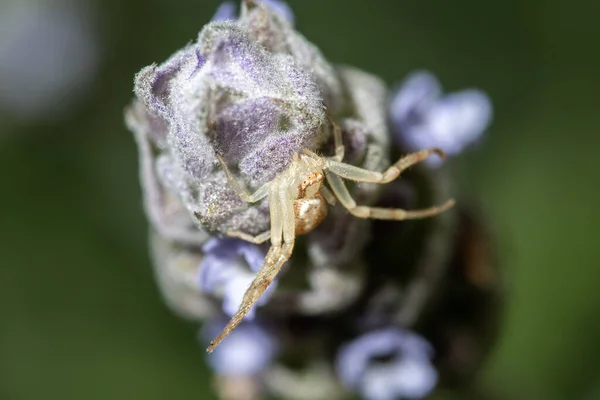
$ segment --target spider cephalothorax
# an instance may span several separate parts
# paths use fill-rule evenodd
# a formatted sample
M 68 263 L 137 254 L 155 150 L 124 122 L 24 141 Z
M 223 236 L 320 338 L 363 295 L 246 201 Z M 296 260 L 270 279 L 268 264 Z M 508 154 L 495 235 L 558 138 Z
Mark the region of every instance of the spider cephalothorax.
M 304 234 L 315 228 L 326 216 L 327 206 L 325 202 L 334 203 L 336 199 L 352 214 L 360 218 L 366 218 L 396 220 L 422 218 L 438 214 L 453 206 L 454 200 L 449 200 L 443 205 L 420 210 L 409 211 L 401 209 L 380 208 L 357 205 L 341 178 L 360 182 L 387 183 L 397 178 L 403 170 L 425 159 L 434 153 L 441 157 L 446 157 L 440 149 L 424 150 L 404 156 L 383 173 L 364 169 L 342 162 L 344 155 L 340 129 L 334 124 L 335 155 L 331 157 L 321 156 L 308 149 L 294 156 L 289 166 L 272 180 L 259 188 L 250 195 L 232 175 L 222 158 L 218 157 L 227 173 L 228 182 L 245 202 L 255 202 L 269 196 L 271 229 L 254 237 L 240 232 L 228 232 L 230 236 L 238 237 L 254 243 L 262 243 L 270 238 L 271 246 L 259 271 L 244 296 L 239 309 L 218 337 L 211 342 L 207 350 L 211 352 L 242 320 L 277 275 L 292 253 L 296 234 Z M 321 183 L 326 177 L 332 192 Z

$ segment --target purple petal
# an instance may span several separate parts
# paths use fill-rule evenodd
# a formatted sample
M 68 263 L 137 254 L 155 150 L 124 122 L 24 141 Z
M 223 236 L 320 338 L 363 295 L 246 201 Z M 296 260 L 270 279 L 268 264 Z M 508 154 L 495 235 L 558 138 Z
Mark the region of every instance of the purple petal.
M 248 243 L 234 238 L 212 238 L 203 245 L 202 250 L 206 255 L 210 254 L 217 257 L 226 259 L 235 257 L 235 254 L 237 254 L 237 248 L 243 243 Z
M 262 248 L 256 245 L 237 238 L 212 238 L 203 245 L 202 250 L 208 256 L 218 257 L 218 258 L 227 260 L 234 259 L 241 254 L 252 271 L 257 271 L 264 262 L 265 254 Z
M 438 378 L 438 374 L 434 367 L 427 361 L 415 359 L 407 359 L 395 364 L 391 369 L 392 381 L 394 385 L 394 392 L 404 398 L 413 399 L 421 399 L 428 395 L 436 386 Z
M 223 303 L 222 308 L 224 313 L 229 316 L 233 316 L 238 311 L 245 293 L 248 288 L 255 277 L 255 275 L 250 273 L 239 273 L 227 281 L 223 288 Z M 244 320 L 251 320 L 255 317 L 256 311 L 256 307 L 264 305 L 269 301 L 276 289 L 278 281 L 274 280 L 265 291 L 255 304 L 246 315 Z
M 409 150 L 414 151 L 435 147 L 440 148 L 450 155 L 458 154 L 480 137 L 488 126 L 492 116 L 492 105 L 487 95 L 481 91 L 475 89 L 471 89 L 442 96 L 440 84 L 434 76 L 427 72 L 417 72 L 409 76 L 398 90 L 390 105 L 390 117 L 395 126 L 395 138 Z M 435 167 L 441 164 L 442 160 L 436 157 L 430 157 L 425 162 L 431 167 Z
M 226 1 L 221 4 L 216 11 L 211 20 L 212 21 L 228 21 L 226 20 L 235 21 L 238 17 L 237 6 L 234 2 L 230 1 Z
M 207 360 L 212 369 L 223 376 L 245 376 L 257 374 L 269 366 L 277 354 L 279 345 L 276 338 L 259 323 L 244 321 L 208 356 Z M 200 337 L 205 344 L 221 332 L 227 321 L 223 318 L 205 323 L 200 332 Z
M 238 247 L 238 254 L 242 255 L 252 271 L 257 272 L 263 264 L 265 259 L 266 253 L 259 246 L 244 242 L 246 245 Z
M 492 109 L 491 102 L 486 94 L 478 90 L 471 89 L 451 94 L 446 96 L 435 105 L 430 112 L 429 123 L 430 129 L 436 140 L 438 140 L 444 150 L 452 154 L 458 153 L 467 145 L 477 140 L 488 127 L 492 117 Z
M 426 71 L 419 71 L 409 75 L 397 91 L 392 101 L 390 108 L 391 117 L 395 124 L 401 129 L 406 129 L 410 126 L 422 123 L 428 112 L 442 94 L 442 90 L 438 80 L 434 75 Z
M 400 385 L 393 382 L 399 381 L 404 382 L 409 378 L 398 375 L 396 371 L 402 371 L 410 376 L 414 375 L 413 366 L 417 365 L 422 366 L 423 374 L 431 374 L 429 367 L 429 360 L 432 355 L 432 348 L 425 340 L 414 334 L 397 328 L 391 328 L 368 333 L 341 347 L 336 362 L 337 373 L 342 383 L 348 388 L 370 393 L 371 398 L 379 400 L 388 399 L 378 390 L 385 385 L 387 394 L 392 387 L 396 392 L 392 398 L 396 398 L 399 394 L 406 395 L 409 391 L 398 393 L 411 385 L 406 384 Z M 376 357 L 394 357 L 384 365 L 373 361 Z M 419 375 L 419 382 L 430 382 L 426 378 Z M 418 388 L 412 389 L 412 393 L 423 387 L 419 386 Z
M 244 295 L 254 278 L 254 276 L 250 274 L 240 274 L 228 281 L 224 289 L 223 298 L 223 307 L 222 305 L 223 312 L 229 316 L 233 316 L 238 310 L 242 302 Z M 245 320 L 252 320 L 255 315 L 255 307 L 252 307 L 245 317 Z M 264 299 L 262 296 L 260 300 Z
M 201 289 L 209 293 L 219 289 L 221 287 L 236 276 L 238 269 L 235 264 L 234 260 L 227 258 L 221 258 L 214 255 L 207 255 L 202 261 L 200 267 L 200 277 L 199 281 Z
M 255 277 L 255 273 L 264 263 L 265 253 L 259 246 L 238 239 L 230 238 L 221 239 L 213 238 L 206 242 L 203 248 L 205 256 L 200 265 L 200 271 L 199 284 L 203 291 L 210 293 L 219 293 L 222 297 L 222 308 L 227 315 L 232 316 L 238 311 L 245 292 Z M 274 292 L 277 285 L 275 280 L 257 302 L 256 305 L 262 305 L 266 304 Z M 245 318 L 252 319 L 255 312 L 253 307 Z

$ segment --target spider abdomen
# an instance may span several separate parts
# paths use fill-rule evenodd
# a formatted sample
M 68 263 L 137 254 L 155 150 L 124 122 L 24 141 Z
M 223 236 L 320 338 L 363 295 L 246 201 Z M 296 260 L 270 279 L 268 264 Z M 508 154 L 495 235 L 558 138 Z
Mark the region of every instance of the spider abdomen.
M 311 231 L 323 221 L 327 214 L 328 210 L 326 201 L 318 192 L 314 197 L 299 199 L 294 201 L 295 227 L 295 233 L 299 235 L 307 233 Z

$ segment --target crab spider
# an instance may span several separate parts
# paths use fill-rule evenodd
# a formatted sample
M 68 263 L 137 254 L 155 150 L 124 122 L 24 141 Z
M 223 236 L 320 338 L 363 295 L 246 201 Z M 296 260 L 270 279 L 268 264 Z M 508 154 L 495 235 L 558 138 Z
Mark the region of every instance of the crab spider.
M 271 239 L 271 246 L 260 269 L 244 295 L 240 307 L 224 329 L 210 344 L 207 351 L 212 352 L 216 347 L 241 321 L 275 278 L 292 253 L 296 234 L 303 234 L 309 232 L 321 223 L 327 214 L 327 203 L 333 204 L 336 198 L 353 215 L 360 218 L 395 220 L 413 219 L 429 217 L 445 211 L 454 205 L 454 200 L 448 200 L 444 205 L 418 210 L 391 209 L 357 205 L 341 178 L 359 182 L 387 183 L 397 178 L 403 170 L 422 161 L 434 153 L 441 157 L 445 157 L 445 153 L 439 149 L 428 149 L 409 154 L 399 160 L 383 173 L 364 169 L 342 162 L 344 154 L 340 130 L 336 123 L 334 127 L 335 153 L 334 157 L 324 157 L 306 149 L 295 155 L 288 168 L 253 193 L 249 194 L 233 176 L 222 158 L 217 156 L 222 164 L 229 183 L 243 201 L 253 203 L 269 196 L 271 230 L 255 236 L 239 232 L 228 232 L 229 236 L 237 237 L 258 244 Z M 332 192 L 322 184 L 326 177 Z

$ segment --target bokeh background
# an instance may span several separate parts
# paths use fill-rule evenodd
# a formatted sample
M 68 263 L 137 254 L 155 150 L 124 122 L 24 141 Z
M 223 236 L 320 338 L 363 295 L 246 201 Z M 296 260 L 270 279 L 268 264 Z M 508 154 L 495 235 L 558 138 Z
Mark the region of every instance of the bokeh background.
M 146 221 L 142 211 L 135 144 L 123 121 L 123 107 L 132 99 L 132 76 L 143 66 L 166 59 L 169 54 L 193 39 L 218 6 L 218 0 L 75 0 L 1 0 L 0 5 L 0 400 L 75 399 L 213 399 L 202 347 L 196 344 L 196 326 L 173 316 L 159 298 L 148 257 Z M 501 337 L 482 373 L 482 386 L 506 399 L 600 399 L 600 188 L 600 103 L 598 99 L 600 60 L 600 2 L 577 0 L 487 0 L 422 1 L 402 0 L 290 0 L 300 30 L 334 62 L 349 64 L 373 72 L 393 85 L 414 69 L 425 68 L 436 73 L 448 91 L 477 86 L 492 96 L 496 119 L 482 144 L 453 164 L 462 195 L 473 197 L 483 205 L 496 237 L 508 288 L 507 309 Z

